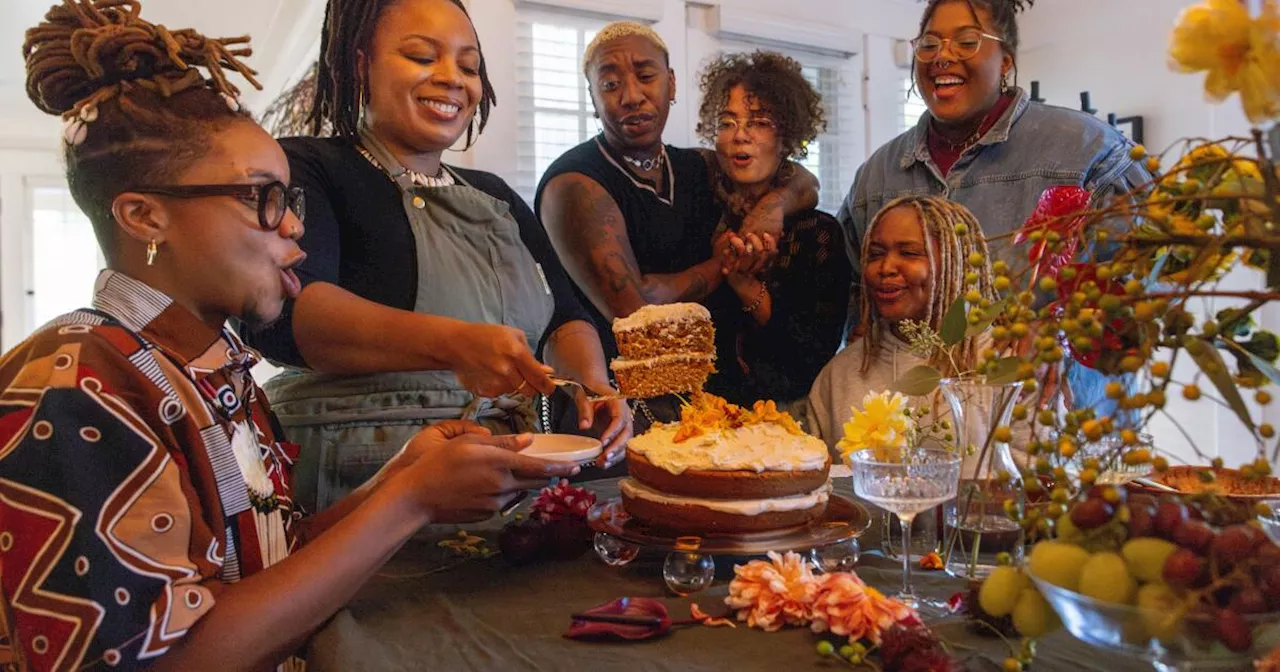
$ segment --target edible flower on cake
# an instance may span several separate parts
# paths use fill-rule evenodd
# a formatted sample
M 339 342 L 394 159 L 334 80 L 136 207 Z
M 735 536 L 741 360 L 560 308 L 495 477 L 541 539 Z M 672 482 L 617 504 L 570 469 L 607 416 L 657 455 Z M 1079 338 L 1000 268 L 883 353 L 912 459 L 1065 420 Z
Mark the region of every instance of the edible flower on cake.
M 767 423 L 778 425 L 792 435 L 803 436 L 804 432 L 790 414 L 779 410 L 774 401 L 756 401 L 751 411 L 731 403 L 721 397 L 707 393 L 699 393 L 693 397 L 692 402 L 682 406 L 680 428 L 672 439 L 677 443 L 716 431 L 720 431 Z
M 628 443 L 629 451 L 642 456 L 652 464 L 675 475 L 690 470 L 733 471 L 818 471 L 828 467 L 828 452 L 823 441 L 806 434 L 789 414 L 779 410 L 773 402 L 757 402 L 750 411 L 711 394 L 699 393 L 683 408 L 681 422 L 657 425 Z

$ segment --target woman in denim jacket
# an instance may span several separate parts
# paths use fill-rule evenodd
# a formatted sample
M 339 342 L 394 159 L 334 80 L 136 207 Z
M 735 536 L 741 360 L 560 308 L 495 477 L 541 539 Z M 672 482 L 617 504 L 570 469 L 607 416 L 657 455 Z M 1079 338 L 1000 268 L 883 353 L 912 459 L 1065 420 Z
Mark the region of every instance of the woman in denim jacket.
M 1017 267 L 1018 254 L 1007 240 L 993 240 L 1020 228 L 1046 187 L 1075 184 L 1091 191 L 1096 204 L 1150 181 L 1147 172 L 1130 157 L 1131 143 L 1109 124 L 1085 113 L 1032 102 L 1024 90 L 1009 85 L 1018 45 L 1017 12 L 1034 0 L 929 0 L 922 19 L 920 36 L 913 41 L 915 82 L 929 110 L 915 126 L 877 150 L 858 172 L 856 179 L 837 216 L 844 229 L 855 280 L 861 277 L 858 251 L 870 217 L 889 201 L 906 195 L 940 195 L 969 207 L 976 216 L 996 255 Z M 1111 413 L 1116 405 L 1103 395 L 1104 379 L 1097 371 L 1070 365 L 1068 375 L 1077 408 L 1094 406 L 1100 415 Z M 862 296 L 856 286 L 850 297 L 855 309 Z M 847 336 L 860 312 L 851 308 Z

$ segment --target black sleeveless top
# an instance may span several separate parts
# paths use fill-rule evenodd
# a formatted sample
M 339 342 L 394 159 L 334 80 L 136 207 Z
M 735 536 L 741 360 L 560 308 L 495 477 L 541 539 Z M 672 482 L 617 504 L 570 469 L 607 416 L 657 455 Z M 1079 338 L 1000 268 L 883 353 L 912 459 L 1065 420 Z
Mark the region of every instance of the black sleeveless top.
M 712 238 L 720 217 L 720 210 L 715 201 L 705 161 L 696 150 L 667 146 L 667 179 L 661 191 L 652 182 L 638 178 L 626 168 L 623 158 L 609 147 L 601 135 L 564 153 L 546 171 L 537 189 L 535 211 L 540 213 L 544 188 L 554 177 L 569 173 L 582 174 L 600 185 L 615 201 L 625 221 L 627 234 L 640 270 L 644 274 L 680 272 L 711 257 Z M 618 354 L 609 322 L 575 282 L 574 289 L 582 305 L 595 323 L 608 359 Z M 577 226 L 590 226 L 592 222 L 577 222 Z

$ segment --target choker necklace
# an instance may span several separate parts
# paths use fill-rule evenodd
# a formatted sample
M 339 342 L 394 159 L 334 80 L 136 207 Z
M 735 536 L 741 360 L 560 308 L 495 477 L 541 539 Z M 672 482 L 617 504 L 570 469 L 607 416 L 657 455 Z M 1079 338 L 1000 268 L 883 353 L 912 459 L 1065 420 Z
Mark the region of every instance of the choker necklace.
M 963 152 L 977 142 L 982 137 L 982 125 L 979 125 L 978 129 L 971 135 L 959 143 L 954 143 L 948 139 L 931 126 L 934 135 L 953 152 Z
M 452 174 L 445 170 L 443 162 L 436 176 L 430 176 L 404 167 L 404 173 L 408 175 L 413 185 L 424 187 L 442 187 L 453 186 L 457 183 L 453 178 Z M 395 179 L 382 165 L 362 144 L 356 144 L 357 149 L 370 163 L 393 179 Z
M 651 172 L 660 168 L 664 165 L 666 156 L 665 146 L 656 156 L 648 159 L 641 160 L 622 154 L 622 158 L 629 164 L 636 168 L 646 172 Z

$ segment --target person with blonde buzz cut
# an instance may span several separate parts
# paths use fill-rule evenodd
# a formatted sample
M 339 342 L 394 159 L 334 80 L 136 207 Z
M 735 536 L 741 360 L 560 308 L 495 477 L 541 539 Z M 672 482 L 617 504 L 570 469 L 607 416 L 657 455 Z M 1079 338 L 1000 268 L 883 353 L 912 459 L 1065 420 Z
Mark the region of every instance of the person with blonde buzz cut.
M 634 22 L 615 22 L 603 27 L 584 51 L 583 66 L 601 133 L 563 154 L 547 169 L 538 188 L 535 208 L 582 302 L 598 330 L 607 357 L 617 356 L 609 324 L 646 305 L 701 301 L 714 311 L 738 303 L 723 280 L 734 269 L 764 262 L 771 254 L 771 245 L 781 233 L 785 215 L 814 207 L 817 202 L 817 180 L 803 169 L 761 199 L 747 215 L 740 231 L 712 245 L 722 210 L 714 194 L 716 163 L 713 150 L 676 148 L 663 142 L 663 133 L 679 91 L 668 48 L 660 36 L 648 26 Z M 650 402 L 648 419 L 674 419 L 675 405 Z

